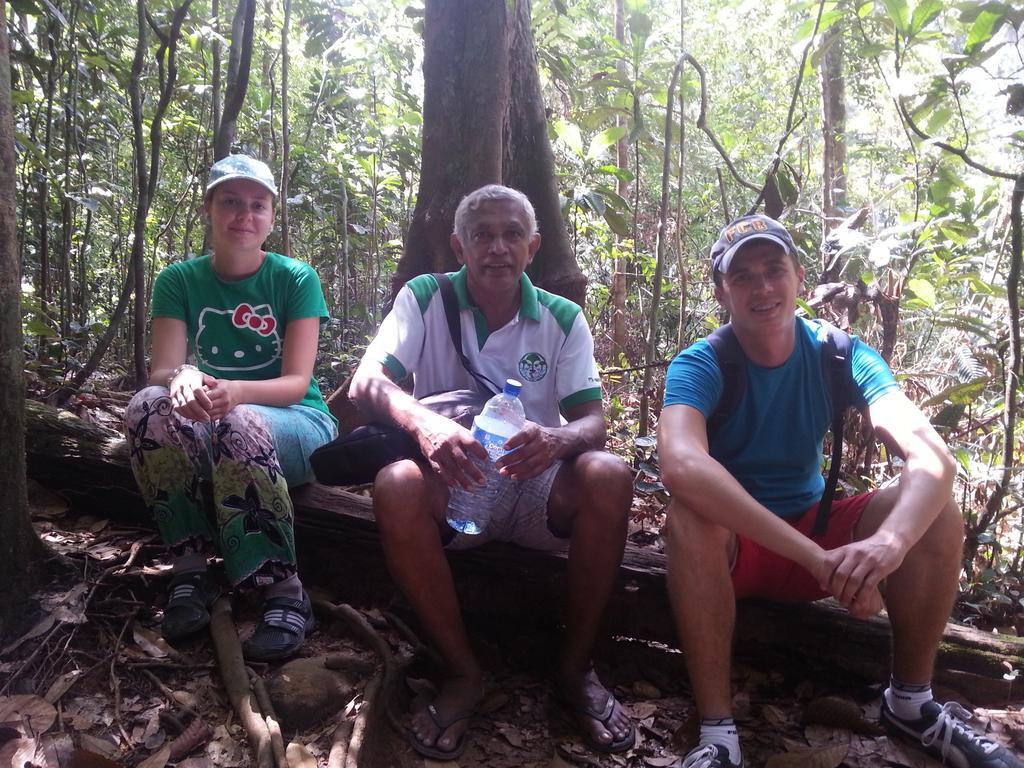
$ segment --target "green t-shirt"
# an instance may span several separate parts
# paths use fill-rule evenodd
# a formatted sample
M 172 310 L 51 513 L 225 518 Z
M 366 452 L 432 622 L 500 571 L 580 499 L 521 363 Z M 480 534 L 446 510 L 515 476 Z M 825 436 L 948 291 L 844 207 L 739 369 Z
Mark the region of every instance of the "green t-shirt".
M 284 331 L 291 320 L 311 317 L 328 318 L 327 309 L 318 275 L 312 267 L 295 259 L 268 251 L 262 267 L 252 276 L 236 281 L 225 281 L 214 272 L 209 255 L 171 264 L 157 275 L 153 290 L 152 317 L 173 317 L 186 323 L 189 352 L 200 369 L 213 377 L 251 381 L 272 379 L 281 376 Z M 329 413 L 315 378 L 311 378 L 307 392 L 299 404 Z

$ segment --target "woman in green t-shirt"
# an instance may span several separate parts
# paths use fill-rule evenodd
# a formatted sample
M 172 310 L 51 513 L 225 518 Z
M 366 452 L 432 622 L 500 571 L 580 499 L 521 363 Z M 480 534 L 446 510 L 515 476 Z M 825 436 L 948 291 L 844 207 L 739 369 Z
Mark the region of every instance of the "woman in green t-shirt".
M 226 575 L 234 588 L 263 590 L 262 618 L 252 636 L 242 644 L 247 659 L 266 661 L 290 656 L 302 645 L 314 622 L 309 600 L 297 576 L 290 487 L 312 480 L 308 457 L 315 448 L 336 436 L 336 423 L 327 410 L 313 374 L 320 322 L 328 315 L 319 280 L 311 266 L 262 248 L 273 227 L 276 186 L 271 170 L 262 162 L 242 155 L 230 155 L 211 166 L 204 202 L 212 237 L 212 254 L 171 264 L 158 275 L 153 288 L 151 373 L 148 386 L 135 395 L 125 414 L 133 472 L 172 555 L 172 578 L 161 627 L 165 639 L 176 640 L 206 628 L 219 587 L 207 569 L 207 553 L 214 547 L 222 553 Z

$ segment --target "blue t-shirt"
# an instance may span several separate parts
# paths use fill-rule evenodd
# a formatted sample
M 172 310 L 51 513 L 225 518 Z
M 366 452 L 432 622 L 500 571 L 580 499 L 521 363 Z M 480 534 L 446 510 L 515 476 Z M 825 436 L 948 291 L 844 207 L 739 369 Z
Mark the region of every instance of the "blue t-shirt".
M 796 318 L 796 344 L 790 359 L 778 367 L 764 368 L 747 361 L 745 392 L 734 410 L 710 439 L 709 454 L 729 471 L 752 497 L 779 516 L 787 519 L 801 514 L 819 501 L 825 487 L 821 471 L 823 438 L 831 423 L 831 396 L 822 370 L 820 348 L 827 334 L 821 322 Z M 700 340 L 678 354 L 668 368 L 664 406 L 683 404 L 695 407 L 709 420 L 723 391 L 723 382 L 716 355 L 706 340 Z M 852 352 L 852 372 L 861 405 L 869 405 L 898 386 L 888 366 L 876 351 L 854 337 Z

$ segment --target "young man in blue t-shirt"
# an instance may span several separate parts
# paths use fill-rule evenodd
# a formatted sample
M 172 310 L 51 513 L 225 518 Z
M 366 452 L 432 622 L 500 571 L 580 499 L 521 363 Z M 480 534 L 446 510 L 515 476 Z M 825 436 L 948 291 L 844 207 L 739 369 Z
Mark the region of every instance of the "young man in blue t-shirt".
M 857 399 L 866 407 L 873 426 L 905 463 L 897 485 L 833 502 L 826 533 L 814 535 L 811 530 L 824 485 L 820 472 L 821 444 L 831 419 L 830 391 L 823 376 L 820 351 L 826 333 L 819 323 L 794 317 L 795 300 L 805 275 L 791 236 L 779 222 L 760 214 L 738 218 L 723 229 L 711 252 L 715 296 L 730 315 L 732 330 L 746 357 L 744 391 L 735 408 L 709 438 L 707 427 L 724 387 L 716 353 L 704 339 L 680 353 L 669 368 L 657 442 L 665 484 L 672 496 L 668 519 L 669 562 L 668 581 L 677 626 L 701 720 L 700 743 L 683 761 L 684 768 L 733 768 L 743 763 L 731 707 L 730 661 L 736 597 L 758 596 L 779 600 L 812 600 L 832 594 L 856 617 L 868 617 L 887 607 L 893 633 L 892 678 L 882 700 L 881 721 L 890 733 L 910 739 L 945 762 L 965 768 L 1022 768 L 1024 763 L 998 744 L 973 732 L 960 718 L 970 715 L 957 705 L 934 703 L 930 685 L 937 648 L 956 595 L 963 535 L 963 519 L 951 496 L 955 467 L 947 448 L 920 410 L 902 394 L 882 358 L 856 339 L 851 352 Z

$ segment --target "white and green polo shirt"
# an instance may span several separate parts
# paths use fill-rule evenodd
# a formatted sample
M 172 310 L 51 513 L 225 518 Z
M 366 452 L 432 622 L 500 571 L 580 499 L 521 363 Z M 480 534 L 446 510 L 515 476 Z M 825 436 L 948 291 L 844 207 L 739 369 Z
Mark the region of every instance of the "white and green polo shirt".
M 524 383 L 520 396 L 528 419 L 544 426 L 559 426 L 561 413 L 578 404 L 602 399 L 600 381 L 593 353 L 593 337 L 579 305 L 535 287 L 524 273 L 521 278 L 521 305 L 517 316 L 503 327 L 489 334 L 483 314 L 470 302 L 466 286 L 466 268 L 449 275 L 459 302 L 463 350 L 474 369 L 500 387 L 508 377 Z M 476 388 L 473 380 L 459 360 L 451 342 L 439 288 L 433 276 L 425 273 L 412 279 L 399 291 L 392 309 L 365 353 L 364 359 L 381 363 L 396 382 L 413 373 L 416 398 L 442 391 Z

